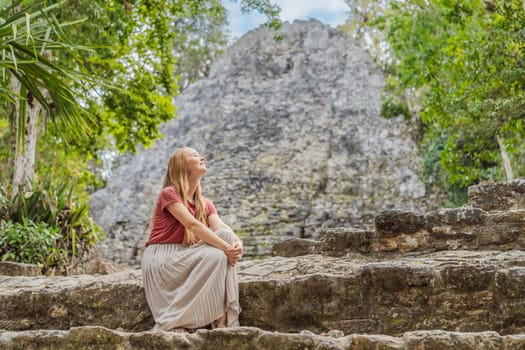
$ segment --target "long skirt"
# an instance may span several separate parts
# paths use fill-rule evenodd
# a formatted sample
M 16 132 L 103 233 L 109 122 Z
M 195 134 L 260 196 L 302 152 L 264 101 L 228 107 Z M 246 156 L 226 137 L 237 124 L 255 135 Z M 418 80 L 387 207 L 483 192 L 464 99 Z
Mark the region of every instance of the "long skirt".
M 181 244 L 153 244 L 145 248 L 142 261 L 143 280 L 146 298 L 156 323 L 154 329 L 170 330 L 177 327 L 192 328 L 204 327 L 227 313 L 226 325 L 230 327 L 239 326 L 238 317 L 240 312 L 237 270 L 229 264 L 225 252 L 201 241 L 193 246 L 185 246 Z M 238 239 L 230 230 L 217 230 L 216 234 L 229 243 L 233 244 Z

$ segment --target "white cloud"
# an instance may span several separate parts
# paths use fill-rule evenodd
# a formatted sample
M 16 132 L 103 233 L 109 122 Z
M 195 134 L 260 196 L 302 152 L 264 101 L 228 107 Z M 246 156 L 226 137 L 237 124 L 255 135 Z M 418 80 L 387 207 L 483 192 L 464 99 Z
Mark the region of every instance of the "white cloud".
M 340 17 L 340 13 L 346 17 L 346 13 L 349 9 L 344 0 L 275 0 L 274 3 L 281 7 L 281 19 L 284 21 L 292 21 L 296 19 L 315 18 L 319 13 L 330 14 L 336 17 Z
M 315 18 L 328 25 L 335 26 L 343 24 L 348 17 L 349 8 L 344 0 L 273 0 L 272 2 L 281 7 L 281 20 L 292 22 L 297 19 L 306 19 Z M 234 3 L 230 1 L 225 1 L 224 3 L 229 12 L 230 29 L 234 37 L 238 37 L 265 22 L 266 17 L 255 11 L 248 14 L 241 14 L 239 3 Z

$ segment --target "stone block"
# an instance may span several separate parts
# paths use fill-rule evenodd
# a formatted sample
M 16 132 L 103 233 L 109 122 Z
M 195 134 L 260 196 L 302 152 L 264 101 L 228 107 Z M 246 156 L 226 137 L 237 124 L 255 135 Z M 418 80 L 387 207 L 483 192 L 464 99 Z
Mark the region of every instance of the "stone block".
M 376 234 L 380 237 L 393 237 L 404 234 L 407 235 L 415 233 L 425 229 L 425 219 L 423 215 L 418 213 L 396 210 L 391 210 L 389 211 L 385 211 L 376 216 L 374 221 Z
M 404 253 L 414 251 L 424 251 L 429 249 L 430 245 L 428 232 L 424 231 L 420 231 L 413 234 L 405 234 L 398 236 L 396 240 L 398 249 L 400 253 Z
M 433 331 L 418 331 L 404 334 L 405 345 L 407 350 L 417 350 L 421 349 L 428 350 L 442 350 L 446 349 L 463 350 L 478 349 L 503 350 L 502 343 L 503 338 L 496 332 L 465 333 L 459 332 Z
M 471 186 L 469 187 L 468 191 L 469 205 L 473 207 L 480 208 L 486 211 L 505 210 L 525 209 L 525 178 L 520 178 L 507 183 L 487 183 Z
M 17 262 L 4 261 L 0 263 L 0 275 L 15 276 L 38 276 L 42 274 L 39 266 L 32 264 L 19 263 Z
M 382 253 L 397 252 L 398 250 L 398 243 L 396 238 L 376 238 L 372 241 L 371 246 L 371 251 L 374 253 Z
M 291 237 L 283 241 L 273 244 L 271 255 L 274 256 L 293 257 L 303 255 L 314 254 L 319 252 L 319 248 L 316 241 L 314 240 Z
M 200 330 L 191 334 L 180 334 L 172 332 L 141 332 L 131 333 L 113 330 L 102 327 L 75 327 L 67 331 L 34 331 L 12 332 L 0 331 L 0 349 L 21 350 L 62 349 L 115 349 L 128 350 L 151 349 L 191 349 L 198 350 L 221 349 L 247 349 L 260 350 L 277 349 L 281 350 L 304 349 L 335 350 L 452 350 L 514 350 L 521 349 L 525 339 L 524 335 L 510 335 L 502 336 L 495 332 L 449 332 L 436 330 L 408 332 L 396 337 L 378 334 L 353 334 L 338 338 L 327 335 L 319 335 L 305 330 L 300 333 L 270 332 L 252 327 L 227 328 L 212 330 Z
M 372 231 L 354 228 L 335 228 L 326 230 L 325 234 L 320 238 L 319 247 L 321 253 L 330 256 L 342 256 L 348 253 L 354 253 L 358 252 L 362 253 L 366 253 L 370 252 L 373 233 Z
M 427 224 L 427 228 L 430 232 L 436 227 L 447 225 L 456 228 L 466 227 L 476 225 L 483 225 L 488 215 L 484 210 L 477 208 L 459 207 L 461 208 L 442 209 L 425 213 L 425 219 Z
M 404 342 L 402 338 L 393 337 L 384 335 L 352 334 L 349 338 L 350 347 L 346 349 L 359 350 L 367 350 L 371 349 L 378 350 L 401 350 L 405 349 Z
M 153 327 L 153 320 L 145 299 L 140 273 L 134 271 L 100 276 L 81 275 L 69 277 L 43 277 L 30 279 L 0 279 L 0 284 L 3 288 L 0 294 L 0 329 L 16 330 L 21 329 L 68 329 L 73 326 L 98 325 L 114 329 L 119 328 L 130 330 L 144 330 Z
M 525 329 L 525 267 L 521 265 L 525 258 L 525 252 L 516 251 L 502 252 L 479 252 L 460 251 L 434 253 L 429 257 L 414 256 L 374 262 L 354 257 L 336 258 L 316 255 L 293 258 L 274 257 L 248 264 L 240 264 L 240 299 L 242 310 L 240 321 L 242 325 L 258 327 L 273 331 L 297 332 L 308 330 L 321 333 L 336 329 L 346 333 L 368 333 L 396 335 L 409 331 L 432 329 L 452 329 L 460 331 L 476 331 L 489 329 L 505 333 L 523 333 Z M 45 277 L 0 277 L 0 329 L 8 330 L 67 329 L 78 326 L 98 326 L 129 331 L 144 331 L 152 328 L 153 322 L 145 299 L 140 272 L 133 271 L 99 276 Z M 262 269 L 256 275 L 252 272 L 255 265 Z

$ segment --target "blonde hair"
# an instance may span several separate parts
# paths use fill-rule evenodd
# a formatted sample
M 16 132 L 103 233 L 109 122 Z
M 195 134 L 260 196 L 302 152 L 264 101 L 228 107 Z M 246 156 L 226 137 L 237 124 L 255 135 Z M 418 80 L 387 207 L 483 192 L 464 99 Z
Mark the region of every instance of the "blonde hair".
M 187 148 L 178 148 L 169 159 L 166 174 L 163 183 L 163 188 L 173 186 L 181 197 L 184 205 L 188 210 L 188 202 L 187 193 L 189 189 L 189 183 L 188 178 L 187 165 L 184 152 Z M 200 181 L 197 184 L 194 197 L 196 219 L 206 225 L 207 225 L 207 207 L 202 192 Z M 183 242 L 183 244 L 190 245 L 192 244 L 194 237 L 193 233 L 185 227 L 185 232 Z

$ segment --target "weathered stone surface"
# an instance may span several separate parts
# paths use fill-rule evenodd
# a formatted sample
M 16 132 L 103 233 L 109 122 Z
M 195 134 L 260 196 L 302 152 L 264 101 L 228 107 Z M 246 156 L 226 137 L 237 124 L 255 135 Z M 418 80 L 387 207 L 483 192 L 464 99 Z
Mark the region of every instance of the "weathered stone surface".
M 102 276 L 81 275 L 69 277 L 46 277 L 34 278 L 24 277 L 12 278 L 0 276 L 0 329 L 67 329 L 73 326 L 90 325 L 100 325 L 115 329 L 119 327 L 129 330 L 144 330 L 152 327 L 151 315 L 147 306 L 142 285 L 140 272 L 133 271 Z
M 482 209 L 486 211 L 501 210 L 508 210 L 525 209 L 525 178 L 520 178 L 507 183 L 487 183 L 471 186 L 470 186 L 468 190 L 469 204 L 474 207 Z
M 412 332 L 404 335 L 405 346 L 406 345 L 408 349 L 421 349 L 430 350 L 453 349 L 457 350 L 478 349 L 496 350 L 497 349 L 506 349 L 504 345 L 505 339 L 495 332 L 481 332 L 476 334 L 455 332 L 435 331 L 430 332 L 425 331 L 421 332 Z
M 259 280 L 241 284 L 242 306 L 245 310 L 257 310 L 256 313 L 244 312 L 243 323 L 267 329 L 293 331 L 304 329 L 319 331 L 326 329 L 340 329 L 346 332 L 396 334 L 409 330 L 426 329 L 447 329 L 467 331 L 495 330 L 505 333 L 519 333 L 525 331 L 525 310 L 521 309 L 506 309 L 505 305 L 519 306 L 517 300 L 503 293 L 496 286 L 496 281 L 499 276 L 496 268 L 490 264 L 470 264 L 464 259 L 460 264 L 451 257 L 437 266 L 431 260 L 421 259 L 375 263 L 361 266 L 353 266 L 354 270 L 345 274 L 313 274 L 285 279 Z M 524 282 L 525 267 L 509 268 L 509 279 L 521 286 Z M 495 305 L 503 305 L 500 309 Z
M 106 258 L 99 256 L 95 256 L 87 261 L 78 268 L 78 274 L 92 274 L 90 275 L 99 274 L 109 274 L 113 273 L 126 271 L 128 268 L 117 264 L 110 260 Z
M 424 216 L 420 214 L 412 212 L 396 210 L 391 210 L 389 211 L 385 211 L 376 216 L 374 222 L 375 230 L 379 237 L 394 237 L 403 234 L 411 234 L 423 230 L 425 227 L 426 222 Z
M 400 334 L 407 331 L 430 329 L 443 329 L 463 331 L 480 331 L 490 329 L 504 334 L 525 332 L 525 310 L 523 306 L 525 286 L 525 253 L 521 251 L 486 251 L 480 252 L 456 251 L 435 253 L 422 256 L 405 256 L 393 260 L 377 261 L 350 256 L 336 258 L 317 255 L 288 258 L 278 257 L 241 262 L 239 271 L 240 277 L 241 325 L 288 332 L 298 332 L 305 329 L 316 332 L 324 332 L 335 329 L 348 333 Z M 139 331 L 150 329 L 153 324 L 144 296 L 139 271 L 100 276 L 46 277 L 0 277 L 0 329 L 17 330 L 42 329 L 68 329 L 75 326 L 96 325 L 116 329 Z
M 368 253 L 370 250 L 370 245 L 374 234 L 372 231 L 353 228 L 334 228 L 332 229 L 327 229 L 326 232 L 319 242 L 319 246 L 321 253 L 330 256 L 343 256 L 350 252 Z
M 457 227 L 474 226 L 479 226 L 484 225 L 487 217 L 488 217 L 488 213 L 478 208 L 468 208 L 464 207 L 462 208 L 442 209 L 426 213 L 425 218 L 427 224 L 430 231 L 443 226 L 453 226 Z M 442 231 L 448 231 L 447 229 Z
M 274 244 L 272 248 L 272 256 L 294 257 L 302 255 L 315 254 L 319 252 L 319 248 L 315 240 L 297 238 L 293 237 Z
M 341 228 L 327 229 L 319 241 L 312 243 L 321 254 L 332 256 L 343 256 L 348 254 L 357 253 L 376 255 L 389 254 L 397 254 L 411 252 L 431 252 L 445 250 L 487 250 L 496 249 L 507 250 L 512 249 L 525 250 L 525 210 L 500 211 L 486 212 L 477 208 L 455 208 L 428 212 L 424 214 L 420 214 L 402 211 L 389 211 L 381 213 L 376 219 L 376 232 L 351 228 Z M 280 255 L 281 249 L 276 249 L 273 255 Z M 296 250 L 294 254 L 298 255 L 302 250 Z
M 127 333 L 100 327 L 75 327 L 68 331 L 46 331 L 0 332 L 0 349 L 19 350 L 80 349 L 115 349 L 128 350 L 151 349 L 243 349 L 266 350 L 270 349 L 289 350 L 295 349 L 342 350 L 414 350 L 418 349 L 431 350 L 516 350 L 523 349 L 525 345 L 525 335 L 512 335 L 502 336 L 495 332 L 474 332 L 470 333 L 437 331 L 406 332 L 401 338 L 382 335 L 353 334 L 342 337 L 321 336 L 310 332 L 303 332 L 299 334 L 270 332 L 251 327 L 244 327 L 228 329 L 219 329 L 211 331 L 201 330 L 192 334 L 179 334 L 167 332 L 151 332 Z
M 135 262 L 139 259 L 153 205 L 160 188 L 168 158 L 175 148 L 185 145 L 193 146 L 206 156 L 209 172 L 203 179 L 204 192 L 216 205 L 222 218 L 245 239 L 245 255 L 269 254 L 275 237 L 317 238 L 326 228 L 370 224 L 377 212 L 395 207 L 406 210 L 428 210 L 435 206 L 419 177 L 421 161 L 403 118 L 387 120 L 380 116 L 381 95 L 385 78 L 367 53 L 346 36 L 316 21 L 298 22 L 283 25 L 284 41 L 274 41 L 274 32 L 264 27 L 246 34 L 213 64 L 209 77 L 194 84 L 175 100 L 180 118 L 162 126 L 163 139 L 156 142 L 153 148 L 122 158 L 104 189 L 92 194 L 91 215 L 109 235 L 106 253 L 118 261 Z
M 427 230 L 430 235 L 430 245 L 433 246 L 433 250 L 446 249 L 525 249 L 525 210 L 520 210 L 505 212 L 492 212 L 488 213 L 480 209 L 474 208 L 457 208 L 455 209 L 444 209 L 427 213 L 425 217 L 427 224 Z
M 0 275 L 15 276 L 36 276 L 41 275 L 41 268 L 36 265 L 20 263 L 16 262 L 4 261 L 0 263 Z

